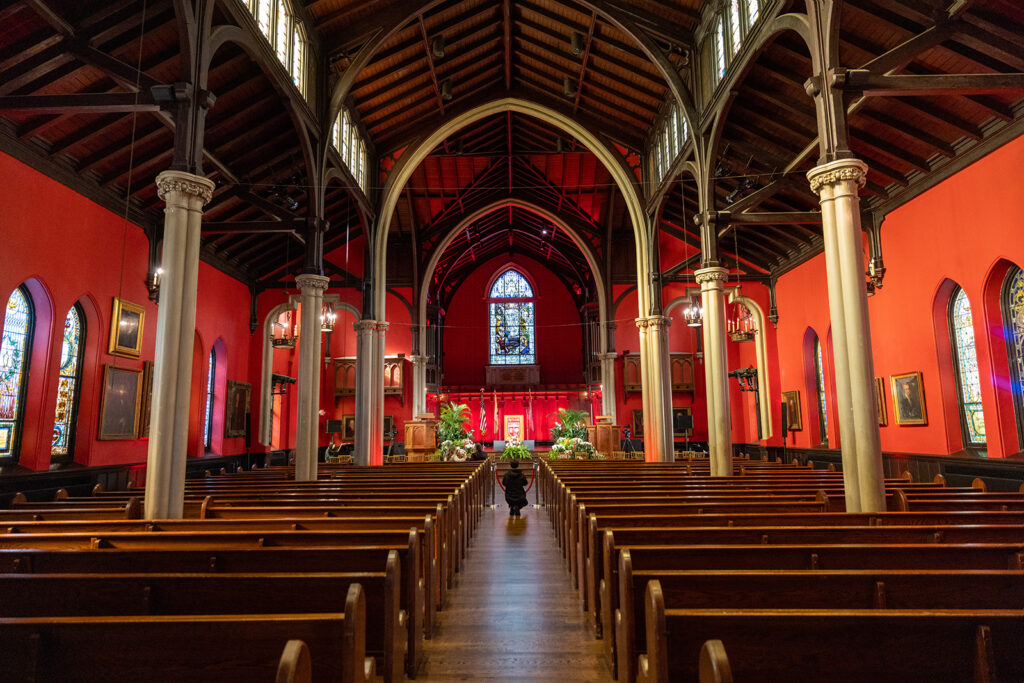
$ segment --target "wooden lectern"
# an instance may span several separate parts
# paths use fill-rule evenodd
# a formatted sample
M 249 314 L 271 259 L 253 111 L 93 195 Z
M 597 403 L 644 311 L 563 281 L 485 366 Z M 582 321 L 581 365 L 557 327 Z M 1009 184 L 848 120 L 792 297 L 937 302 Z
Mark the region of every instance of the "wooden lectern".
M 432 414 L 416 415 L 414 420 L 405 422 L 405 449 L 408 456 L 408 462 L 425 462 L 428 456 L 433 454 L 437 450 L 436 431 L 438 421 Z
M 598 416 L 595 418 L 596 424 L 588 426 L 588 439 L 594 446 L 596 451 L 608 458 L 611 458 L 614 452 L 619 450 L 621 426 L 611 424 L 612 416 Z

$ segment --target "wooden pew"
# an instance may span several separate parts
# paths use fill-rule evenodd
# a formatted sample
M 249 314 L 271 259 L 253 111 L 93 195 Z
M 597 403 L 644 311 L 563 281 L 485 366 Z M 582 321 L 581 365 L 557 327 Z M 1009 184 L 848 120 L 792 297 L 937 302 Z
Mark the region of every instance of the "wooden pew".
M 419 566 L 419 537 L 411 530 L 406 544 L 400 545 L 313 547 L 256 547 L 223 549 L 219 548 L 133 549 L 111 548 L 90 550 L 52 549 L 0 549 L 0 572 L 28 574 L 70 574 L 93 573 L 117 574 L 156 573 L 224 573 L 233 574 L 258 573 L 361 572 L 375 572 L 386 566 L 390 551 L 397 552 L 402 569 L 399 607 L 408 614 L 406 673 L 413 678 L 422 658 L 424 599 L 423 583 L 416 570 Z
M 616 546 L 611 534 L 605 534 L 604 577 L 599 587 L 599 595 L 602 625 L 614 624 L 615 612 L 620 606 L 618 567 L 621 553 L 629 549 L 633 570 L 704 570 L 757 569 L 782 571 L 786 570 L 881 569 L 1024 569 L 1024 543 L 932 544 L 845 544 L 787 545 L 704 545 Z M 610 666 L 617 669 L 618 661 L 615 638 L 609 633 L 604 633 L 604 650 Z
M 647 654 L 638 658 L 638 682 L 659 683 L 697 679 L 697 659 L 704 642 L 712 637 L 723 642 L 732 676 L 738 680 L 781 681 L 824 678 L 838 683 L 891 680 L 909 681 L 966 680 L 992 682 L 1024 679 L 1024 610 L 700 610 L 666 609 L 660 584 L 651 581 L 645 595 L 645 635 Z
M 363 588 L 367 608 L 366 638 L 367 653 L 380 659 L 384 682 L 392 683 L 403 679 L 403 661 L 407 643 L 407 614 L 399 608 L 401 579 L 397 553 L 391 552 L 383 572 L 296 574 L 81 574 L 0 575 L 0 617 L 213 615 L 218 614 L 271 614 L 343 612 L 349 587 L 357 583 Z
M 783 572 L 758 570 L 678 571 L 653 569 L 633 572 L 629 549 L 620 554 L 619 583 L 620 606 L 615 613 L 616 666 L 619 683 L 632 683 L 635 679 L 638 644 L 643 647 L 643 594 L 649 581 L 659 580 L 666 608 L 701 609 L 1000 609 L 1010 606 L 1024 606 L 1024 572 L 1004 570 L 792 570 Z
M 308 647 L 313 681 L 371 682 L 375 675 L 373 659 L 365 657 L 365 600 L 357 583 L 348 590 L 345 613 L 264 615 L 8 618 L 0 619 L 0 635 L 6 644 L 0 656 L 0 669 L 7 680 L 100 682 L 113 680 L 161 682 L 200 681 L 246 681 L 269 680 L 279 666 L 279 655 L 290 640 L 301 639 Z

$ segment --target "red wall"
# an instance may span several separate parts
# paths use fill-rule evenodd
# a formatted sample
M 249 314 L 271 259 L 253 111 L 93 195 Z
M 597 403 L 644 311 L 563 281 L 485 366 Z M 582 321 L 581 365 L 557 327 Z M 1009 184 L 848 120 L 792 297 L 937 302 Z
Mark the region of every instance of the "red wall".
M 31 293 L 37 313 L 19 464 L 32 469 L 49 468 L 63 322 L 69 308 L 77 301 L 85 311 L 87 329 L 74 456 L 79 464 L 94 465 L 141 462 L 146 459 L 147 439 L 101 441 L 96 438 L 104 363 L 139 369 L 154 353 L 157 307 L 149 301 L 146 286 L 148 247 L 144 231 L 80 195 L 6 155 L 0 154 L 0 219 L 4 248 L 0 266 L 0 296 L 5 302 L 14 288 L 25 282 Z M 244 285 L 205 264 L 200 263 L 196 358 L 204 382 L 208 351 L 218 339 L 223 341 L 226 358 L 218 365 L 216 399 L 222 433 L 224 389 L 227 379 L 246 381 L 249 362 L 248 291 Z M 106 353 L 114 296 L 145 306 L 141 359 L 116 358 Z M 227 454 L 245 452 L 244 440 L 215 437 L 212 452 Z M 205 384 L 194 400 L 201 405 Z M 189 455 L 202 455 L 195 447 Z M 198 440 L 197 424 L 191 430 Z
M 560 280 L 543 264 L 518 254 L 514 262 L 534 282 L 537 299 L 535 310 L 537 363 L 540 367 L 540 383 L 547 385 L 584 383 L 581 320 L 572 297 Z M 487 288 L 497 270 L 507 263 L 507 258 L 501 257 L 482 263 L 460 286 L 453 296 L 444 321 L 443 365 L 443 384 L 447 386 L 484 386 L 489 345 L 488 326 Z M 389 303 L 389 320 L 392 309 Z
M 1003 322 L 997 299 L 1008 266 L 1024 264 L 1024 193 L 1005 190 L 1007 179 L 1017 178 L 1024 167 L 1024 139 L 1018 138 L 888 215 L 881 232 L 886 272 L 883 289 L 869 300 L 875 375 L 885 378 L 888 425 L 881 428 L 883 450 L 896 452 L 946 454 L 963 448 L 945 315 L 954 282 L 962 287 L 971 301 L 990 457 L 1001 457 L 1018 451 L 1017 428 L 1010 395 Z M 823 339 L 829 328 L 824 259 L 819 256 L 780 278 L 777 289 L 779 309 L 779 361 L 783 390 L 800 388 L 804 414 L 804 429 L 791 443 L 803 446 L 814 445 L 808 427 L 808 401 L 801 348 L 805 332 L 810 326 Z M 903 427 L 895 424 L 889 376 L 913 371 L 922 371 L 928 425 Z M 830 361 L 826 358 L 826 380 L 830 382 Z M 830 436 L 835 421 L 830 419 Z

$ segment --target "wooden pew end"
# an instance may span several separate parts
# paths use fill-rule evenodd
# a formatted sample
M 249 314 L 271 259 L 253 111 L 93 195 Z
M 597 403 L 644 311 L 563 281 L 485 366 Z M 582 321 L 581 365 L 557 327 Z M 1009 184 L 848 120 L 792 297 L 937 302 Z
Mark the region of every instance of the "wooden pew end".
M 312 683 L 311 661 L 308 648 L 305 642 L 301 640 L 289 640 L 285 646 L 279 662 L 275 683 Z
M 733 679 L 729 662 L 723 643 L 719 640 L 707 640 L 702 647 L 699 658 L 699 683 L 732 683 Z

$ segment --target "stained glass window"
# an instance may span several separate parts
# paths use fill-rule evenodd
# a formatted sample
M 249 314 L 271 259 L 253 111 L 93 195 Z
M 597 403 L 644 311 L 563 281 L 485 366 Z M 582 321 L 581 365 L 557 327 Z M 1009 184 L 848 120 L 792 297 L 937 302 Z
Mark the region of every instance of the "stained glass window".
M 214 399 L 214 385 L 216 362 L 216 351 L 211 349 L 208 365 L 207 391 L 206 400 L 204 422 L 204 443 L 207 448 L 211 447 L 212 425 L 212 418 Z
M 730 0 L 729 7 L 729 22 L 731 37 L 732 54 L 738 53 L 740 48 L 742 39 L 741 28 L 741 13 L 740 0 Z
M 1003 312 L 1008 348 L 1008 358 L 1012 380 L 1012 392 L 1017 418 L 1019 446 L 1024 450 L 1024 271 L 1015 267 L 1008 275 L 1003 289 Z
M 748 28 L 754 24 L 757 20 L 759 15 L 760 6 L 759 0 L 747 0 L 747 22 Z
M 950 311 L 950 329 L 956 362 L 956 372 L 964 437 L 966 444 L 985 444 L 986 436 L 982 402 L 971 305 L 965 292 L 959 287 L 953 296 Z
M 717 84 L 724 76 L 726 69 L 725 46 L 724 24 L 721 16 L 717 17 L 714 33 L 714 82 Z
M 825 393 L 825 388 L 823 374 L 822 351 L 820 342 L 816 337 L 814 345 L 814 355 L 819 423 L 821 443 L 827 445 L 828 441 L 827 418 L 827 407 Z
M 288 62 L 288 39 L 290 31 L 290 25 L 288 9 L 285 0 L 277 0 L 277 6 L 276 33 L 274 42 L 275 46 L 275 50 L 279 60 L 283 65 L 287 66 Z
M 292 34 L 292 53 L 291 74 L 293 82 L 298 90 L 303 93 L 305 92 L 304 87 L 303 68 L 304 62 L 304 40 L 297 21 Z
M 17 457 L 22 423 L 21 405 L 26 393 L 32 330 L 34 322 L 34 313 L 29 295 L 23 287 L 18 287 L 11 295 L 6 305 L 3 331 L 0 340 L 0 458 Z
M 274 0 L 256 0 L 257 4 L 256 11 L 256 16 L 258 27 L 268 41 L 271 41 L 272 6 Z
M 533 289 L 523 275 L 514 269 L 508 269 L 494 283 L 490 292 L 489 316 L 490 364 L 497 365 L 533 364 L 536 358 Z
M 51 456 L 61 457 L 71 455 L 73 451 L 81 368 L 81 360 L 84 343 L 84 323 L 79 307 L 77 303 L 68 311 L 64 324 L 62 349 L 58 380 L 58 391 L 53 434 L 51 448 Z

